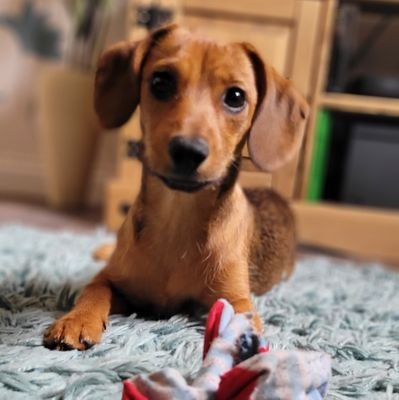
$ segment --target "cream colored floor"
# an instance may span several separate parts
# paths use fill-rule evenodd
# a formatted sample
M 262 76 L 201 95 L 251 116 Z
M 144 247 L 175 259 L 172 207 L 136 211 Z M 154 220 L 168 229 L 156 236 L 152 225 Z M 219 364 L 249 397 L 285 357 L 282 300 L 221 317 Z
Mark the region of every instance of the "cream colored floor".
M 19 201 L 3 200 L 0 199 L 0 225 L 17 223 L 45 229 L 64 230 L 70 230 L 80 232 L 91 230 L 101 225 L 102 221 L 100 210 L 87 210 L 76 212 L 66 213 L 52 210 L 41 204 L 27 203 Z

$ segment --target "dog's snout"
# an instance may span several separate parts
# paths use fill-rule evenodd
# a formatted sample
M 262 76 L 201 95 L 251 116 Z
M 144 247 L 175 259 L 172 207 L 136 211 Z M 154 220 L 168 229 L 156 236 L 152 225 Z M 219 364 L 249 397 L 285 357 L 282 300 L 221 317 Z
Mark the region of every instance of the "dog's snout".
M 203 138 L 189 138 L 180 136 L 176 136 L 169 142 L 169 154 L 173 162 L 176 172 L 187 175 L 193 174 L 200 165 L 207 157 L 209 153 L 208 143 Z

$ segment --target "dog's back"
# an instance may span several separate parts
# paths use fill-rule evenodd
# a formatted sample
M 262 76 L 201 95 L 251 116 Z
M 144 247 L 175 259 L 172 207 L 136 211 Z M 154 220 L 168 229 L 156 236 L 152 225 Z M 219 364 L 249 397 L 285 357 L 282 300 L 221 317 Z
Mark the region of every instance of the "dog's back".
M 249 189 L 245 190 L 246 197 L 255 210 L 255 223 L 250 251 L 249 264 L 250 284 L 252 292 L 258 295 L 262 294 L 271 289 L 271 287 L 282 279 L 288 278 L 293 271 L 296 243 L 295 222 L 293 214 L 286 200 L 274 191 L 269 189 Z

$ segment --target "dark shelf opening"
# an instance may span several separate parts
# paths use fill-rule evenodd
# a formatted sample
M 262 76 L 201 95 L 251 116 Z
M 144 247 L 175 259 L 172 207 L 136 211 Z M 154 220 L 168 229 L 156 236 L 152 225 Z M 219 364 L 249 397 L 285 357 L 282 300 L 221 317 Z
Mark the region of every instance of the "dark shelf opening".
M 330 115 L 329 142 L 326 158 L 326 169 L 322 193 L 322 199 L 329 201 L 366 206 L 372 206 L 388 208 L 399 208 L 399 118 L 383 117 L 332 111 L 327 111 Z
M 332 48 L 331 61 L 328 78 L 327 91 L 384 97 L 399 98 L 399 40 L 399 5 L 381 1 L 340 0 L 335 25 L 334 38 Z

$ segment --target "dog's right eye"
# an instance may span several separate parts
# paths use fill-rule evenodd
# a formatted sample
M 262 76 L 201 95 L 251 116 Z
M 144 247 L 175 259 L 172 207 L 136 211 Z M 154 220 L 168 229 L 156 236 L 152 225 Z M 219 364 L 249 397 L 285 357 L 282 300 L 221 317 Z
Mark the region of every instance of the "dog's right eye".
M 161 101 L 167 101 L 175 95 L 177 91 L 177 84 L 175 76 L 171 73 L 167 71 L 157 71 L 159 72 L 154 72 L 151 78 L 150 84 L 150 88 L 151 92 L 155 98 Z
M 224 101 L 225 106 L 230 112 L 234 113 L 238 113 L 244 109 L 246 102 L 246 96 L 244 91 L 238 87 L 233 86 L 227 89 L 224 95 L 223 101 Z

